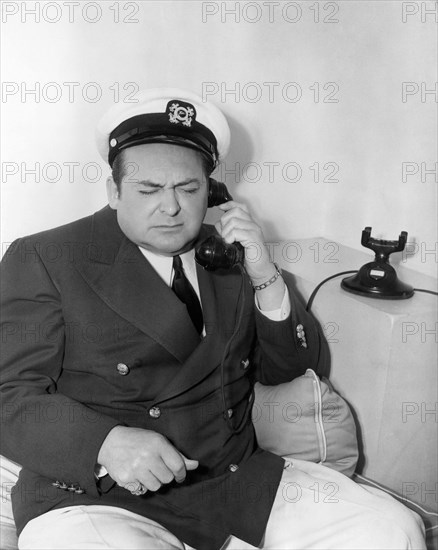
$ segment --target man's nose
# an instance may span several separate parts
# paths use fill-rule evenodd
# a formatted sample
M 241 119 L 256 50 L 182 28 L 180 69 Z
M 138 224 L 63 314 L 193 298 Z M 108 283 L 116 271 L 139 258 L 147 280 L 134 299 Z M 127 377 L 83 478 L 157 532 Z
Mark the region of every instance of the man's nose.
M 180 210 L 180 206 L 177 197 L 176 192 L 172 189 L 167 189 L 169 190 L 164 190 L 162 196 L 160 206 L 160 211 L 170 216 L 174 216 L 178 214 Z

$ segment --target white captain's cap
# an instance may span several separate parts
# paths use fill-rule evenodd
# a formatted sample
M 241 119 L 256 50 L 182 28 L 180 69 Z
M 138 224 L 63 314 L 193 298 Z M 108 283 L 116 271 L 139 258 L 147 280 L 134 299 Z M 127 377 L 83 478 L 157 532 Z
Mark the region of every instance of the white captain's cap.
M 148 143 L 171 143 L 191 148 L 199 151 L 210 161 L 212 170 L 228 153 L 230 142 L 230 131 L 226 118 L 218 108 L 210 103 L 203 102 L 201 98 L 192 92 L 175 88 L 156 88 L 138 92 L 135 103 L 119 103 L 110 108 L 98 123 L 96 134 L 97 147 L 104 160 L 112 166 L 115 158 L 120 151 L 132 146 Z

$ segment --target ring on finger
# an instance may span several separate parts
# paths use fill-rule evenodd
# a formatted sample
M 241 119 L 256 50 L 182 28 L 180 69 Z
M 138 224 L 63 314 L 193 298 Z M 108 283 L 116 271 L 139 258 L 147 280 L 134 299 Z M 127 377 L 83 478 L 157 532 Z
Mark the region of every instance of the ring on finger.
M 147 491 L 147 489 L 140 483 L 137 489 L 131 491 L 131 494 L 135 496 L 140 496 L 146 493 Z

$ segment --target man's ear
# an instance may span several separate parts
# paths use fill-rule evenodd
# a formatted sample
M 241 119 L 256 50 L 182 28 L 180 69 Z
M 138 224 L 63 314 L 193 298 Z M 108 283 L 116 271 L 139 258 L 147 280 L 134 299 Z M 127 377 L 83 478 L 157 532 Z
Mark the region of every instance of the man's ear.
M 119 201 L 119 193 L 118 188 L 116 184 L 111 176 L 109 176 L 106 181 L 106 185 L 107 195 L 108 201 L 111 208 L 116 209 Z

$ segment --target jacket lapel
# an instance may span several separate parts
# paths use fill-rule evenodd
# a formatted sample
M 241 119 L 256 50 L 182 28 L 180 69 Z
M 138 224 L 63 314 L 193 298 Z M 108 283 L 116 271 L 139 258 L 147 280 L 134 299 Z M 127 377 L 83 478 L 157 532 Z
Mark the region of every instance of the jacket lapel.
M 162 280 L 136 246 L 121 231 L 117 222 L 116 213 L 108 207 L 94 215 L 91 239 L 92 247 L 88 247 L 94 254 L 87 254 L 83 262 L 75 266 L 89 285 L 111 309 L 134 325 L 140 330 L 151 337 L 183 363 L 200 341 L 200 337 L 189 320 L 185 306 L 180 302 L 173 292 Z

